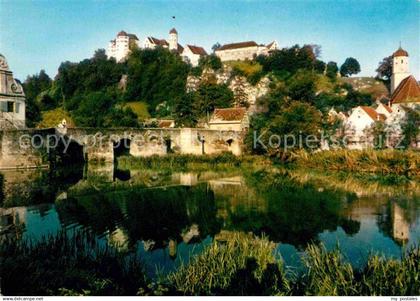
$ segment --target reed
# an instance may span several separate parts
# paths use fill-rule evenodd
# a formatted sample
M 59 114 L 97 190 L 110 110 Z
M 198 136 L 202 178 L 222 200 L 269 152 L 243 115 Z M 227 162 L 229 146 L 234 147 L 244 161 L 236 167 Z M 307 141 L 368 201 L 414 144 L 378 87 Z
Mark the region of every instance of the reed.
M 420 175 L 420 152 L 416 151 L 381 150 L 366 149 L 368 150 L 344 150 L 324 151 L 309 153 L 305 151 L 296 152 L 293 157 L 295 162 L 298 166 L 315 168 L 327 170 L 335 170 L 356 172 L 364 172 L 386 174 Z
M 346 260 L 339 248 L 329 251 L 322 245 L 309 244 L 301 258 L 306 268 L 300 275 L 286 273 L 282 260 L 277 258 L 275 251 L 276 245 L 265 237 L 257 237 L 251 234 L 223 231 L 215 237 L 214 242 L 200 254 L 194 256 L 188 264 L 183 264 L 177 271 L 154 280 L 146 277 L 139 258 L 122 252 L 117 249 L 101 243 L 88 231 L 76 231 L 71 234 L 63 231 L 56 235 L 45 237 L 36 243 L 26 240 L 6 239 L 0 245 L 0 266 L 2 273 L 1 281 L 2 293 L 6 295 L 192 295 L 327 295 L 331 296 L 386 295 L 420 295 L 420 249 L 418 245 L 405 251 L 400 259 L 388 258 L 378 255 L 370 255 L 365 266 L 360 269 L 354 269 Z
M 134 257 L 126 256 L 115 249 L 105 244 L 101 245 L 91 233 L 84 231 L 76 231 L 70 235 L 67 231 L 62 231 L 57 234 L 44 237 L 38 241 L 7 239 L 0 244 L 0 266 L 2 273 L 1 281 L 2 293 L 8 295 L 135 295 L 139 287 L 143 287 L 148 284 L 144 275 L 141 261 Z
M 178 293 L 185 295 L 282 295 L 286 294 L 290 291 L 288 281 L 285 276 L 280 262 L 276 261 L 273 252 L 275 245 L 266 238 L 259 238 L 241 233 L 227 233 L 229 237 L 223 242 L 215 242 L 202 253 L 194 258 L 188 265 L 184 265 L 176 272 L 170 275 L 168 279 L 171 287 Z

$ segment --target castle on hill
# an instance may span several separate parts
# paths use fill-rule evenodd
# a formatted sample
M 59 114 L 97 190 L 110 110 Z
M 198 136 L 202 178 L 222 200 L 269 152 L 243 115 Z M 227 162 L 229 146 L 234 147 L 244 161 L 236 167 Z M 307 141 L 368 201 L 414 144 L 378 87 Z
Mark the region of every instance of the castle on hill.
M 208 55 L 206 51 L 203 47 L 194 45 L 187 44 L 183 47 L 179 42 L 179 37 L 177 29 L 173 28 L 169 31 L 169 35 L 168 39 L 161 39 L 151 36 L 146 37 L 142 43 L 135 34 L 131 34 L 121 30 L 117 35 L 115 39 L 111 40 L 108 46 L 107 53 L 108 57 L 113 57 L 119 62 L 124 61 L 132 50 L 136 47 L 144 49 L 153 49 L 157 47 L 160 47 L 168 49 L 179 54 L 185 62 L 189 63 L 193 66 L 197 66 L 201 57 Z M 267 55 L 274 50 L 279 49 L 278 43 L 274 41 L 266 45 L 257 43 L 253 41 L 226 44 L 215 50 L 215 54 L 223 61 L 241 60 L 252 59 L 258 55 Z

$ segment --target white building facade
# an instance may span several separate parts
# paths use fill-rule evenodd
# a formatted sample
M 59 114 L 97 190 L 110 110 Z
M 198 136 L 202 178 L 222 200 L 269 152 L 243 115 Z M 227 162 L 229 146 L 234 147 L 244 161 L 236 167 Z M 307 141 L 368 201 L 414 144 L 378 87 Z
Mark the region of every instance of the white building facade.
M 21 84 L 13 78 L 13 74 L 10 70 L 5 57 L 0 54 L 0 130 L 11 129 L 22 129 L 26 127 L 25 122 L 25 95 Z
M 222 62 L 226 61 L 247 60 L 251 60 L 259 55 L 268 55 L 272 51 L 279 49 L 277 41 L 274 41 L 266 45 L 260 45 L 253 41 L 246 41 L 248 42 L 243 42 L 228 44 L 226 44 L 215 50 L 215 54 L 220 58 Z
M 141 47 L 139 40 L 135 34 L 129 34 L 124 31 L 120 31 L 117 35 L 115 39 L 111 40 L 108 46 L 107 52 L 107 56 L 111 58 L 111 57 L 115 58 L 118 63 L 126 59 L 130 52 L 134 47 Z
M 196 46 L 192 45 L 186 45 L 182 53 L 182 57 L 185 62 L 190 63 L 193 67 L 198 66 L 200 58 L 207 55 L 207 53 L 203 47 Z

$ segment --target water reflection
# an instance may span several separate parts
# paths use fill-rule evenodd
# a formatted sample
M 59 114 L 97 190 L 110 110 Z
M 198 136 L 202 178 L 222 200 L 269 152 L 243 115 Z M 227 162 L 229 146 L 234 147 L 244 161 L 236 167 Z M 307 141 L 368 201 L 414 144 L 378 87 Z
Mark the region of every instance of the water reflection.
M 333 181 L 330 176 L 304 174 L 300 171 L 270 175 L 265 173 L 239 169 L 221 172 L 174 172 L 150 170 L 138 170 L 120 171 L 113 166 L 86 167 L 80 172 L 58 172 L 54 174 L 37 171 L 31 173 L 13 172 L 2 173 L 2 207 L 0 211 L 0 230 L 3 238 L 9 235 L 19 238 L 38 238 L 62 229 L 86 228 L 96 233 L 101 240 L 125 252 L 135 251 L 141 253 L 149 265 L 152 274 L 158 265 L 165 271 L 173 269 L 182 261 L 187 262 L 192 254 L 200 251 L 214 239 L 225 239 L 231 232 L 241 231 L 267 235 L 276 243 L 287 265 L 297 266 L 297 255 L 311 241 L 322 242 L 332 248 L 338 243 L 353 264 L 360 264 L 368 252 L 377 251 L 399 257 L 404 247 L 416 243 L 420 240 L 420 201 L 417 187 L 397 187 L 393 190 L 389 187 L 381 187 L 369 193 L 366 182 L 353 179 Z

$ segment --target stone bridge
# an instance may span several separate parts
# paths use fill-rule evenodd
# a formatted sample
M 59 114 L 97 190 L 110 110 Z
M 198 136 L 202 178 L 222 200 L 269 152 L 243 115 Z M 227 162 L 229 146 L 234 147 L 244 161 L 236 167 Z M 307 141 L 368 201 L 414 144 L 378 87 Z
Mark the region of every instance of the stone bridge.
M 121 154 L 127 154 L 138 157 L 145 157 L 153 155 L 164 155 L 169 153 L 190 154 L 200 155 L 205 154 L 215 154 L 223 152 L 230 152 L 239 156 L 242 152 L 244 133 L 236 131 L 225 131 L 197 128 L 171 128 L 167 129 L 151 128 L 144 129 L 132 128 L 113 128 L 109 129 L 87 128 L 72 128 L 56 129 L 50 129 L 0 130 L 0 168 L 26 168 L 50 164 L 56 161 L 57 156 L 63 157 L 70 161 L 81 160 L 95 162 L 114 162 L 115 157 Z

